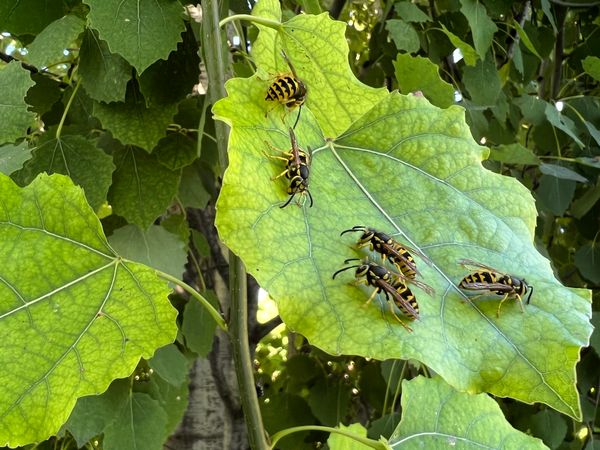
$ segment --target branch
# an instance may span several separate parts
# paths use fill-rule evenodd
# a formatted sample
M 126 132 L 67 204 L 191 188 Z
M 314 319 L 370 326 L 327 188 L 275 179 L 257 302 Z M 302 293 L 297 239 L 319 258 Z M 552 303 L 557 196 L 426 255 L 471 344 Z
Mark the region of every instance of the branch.
M 59 80 L 60 76 L 46 70 L 41 70 L 41 71 L 34 66 L 20 60 L 11 55 L 7 54 L 3 52 L 0 52 L 0 59 L 8 64 L 13 61 L 19 62 L 23 68 L 27 70 L 33 74 L 39 73 L 43 75 L 49 75 L 52 79 L 58 83 L 60 88 L 65 88 L 69 87 L 69 84 Z

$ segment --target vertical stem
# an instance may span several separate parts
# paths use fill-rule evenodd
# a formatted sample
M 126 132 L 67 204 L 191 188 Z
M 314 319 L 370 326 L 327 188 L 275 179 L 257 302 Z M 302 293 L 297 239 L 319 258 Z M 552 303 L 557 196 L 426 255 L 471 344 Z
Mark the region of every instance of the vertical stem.
M 246 271 L 239 257 L 229 251 L 231 310 L 229 331 L 235 368 L 239 387 L 242 406 L 246 423 L 249 445 L 252 450 L 265 450 L 269 448 L 267 443 L 255 387 L 251 357 L 248 338 L 248 321 L 247 286 Z M 225 58 L 227 54 L 224 50 L 221 31 L 219 27 L 219 0 L 206 0 L 202 2 L 203 22 L 203 49 L 209 84 L 209 96 L 211 103 L 225 96 L 224 82 L 226 77 L 225 72 Z M 227 149 L 228 131 L 227 127 L 223 122 L 215 121 L 215 128 L 221 173 L 222 175 L 228 163 Z
M 555 100 L 559 92 L 561 80 L 563 60 L 564 56 L 564 43 L 565 21 L 567 13 L 567 8 L 560 5 L 555 4 L 557 28 L 557 33 L 554 51 L 554 63 L 552 75 L 551 94 L 550 98 Z

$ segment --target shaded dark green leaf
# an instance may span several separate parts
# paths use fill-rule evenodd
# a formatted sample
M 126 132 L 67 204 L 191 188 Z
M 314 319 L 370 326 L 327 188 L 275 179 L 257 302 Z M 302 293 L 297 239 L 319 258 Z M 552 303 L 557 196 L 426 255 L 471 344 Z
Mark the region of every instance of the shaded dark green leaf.
M 50 110 L 55 103 L 61 98 L 62 92 L 57 81 L 38 73 L 31 76 L 35 83 L 28 91 L 25 100 L 27 104 L 31 105 L 30 110 L 40 115 L 45 113 Z
M 589 182 L 586 178 L 581 175 L 573 170 L 566 167 L 554 164 L 542 163 L 539 168 L 543 174 L 550 175 L 554 177 L 566 180 L 570 180 L 585 183 Z
M 498 29 L 493 21 L 488 17 L 486 9 L 481 2 L 474 0 L 460 0 L 461 4 L 461 11 L 468 20 L 473 38 L 475 48 L 477 53 L 482 60 L 484 59 L 488 50 L 491 45 L 494 34 Z
M 31 153 L 32 149 L 28 147 L 28 143 L 24 141 L 16 145 L 12 144 L 7 144 L 3 146 L 0 146 L 0 172 L 6 175 L 10 175 L 14 172 L 22 168 L 24 163 L 32 157 Z
M 580 247 L 579 249 L 575 254 L 574 260 L 576 266 L 584 277 L 597 284 L 600 284 L 600 244 L 593 242 L 589 242 Z
M 85 24 L 83 20 L 76 16 L 72 15 L 66 15 L 48 25 L 35 39 L 28 48 L 26 59 L 39 69 L 50 66 L 54 63 L 61 62 L 65 57 L 63 51 L 73 44 L 79 35 L 83 32 Z
M 576 127 L 574 123 L 571 119 L 566 116 L 562 114 L 551 104 L 547 104 L 545 110 L 545 114 L 549 122 L 572 138 L 579 146 L 583 148 L 584 146 L 583 142 L 579 138 L 576 133 Z
M 571 212 L 573 216 L 579 219 L 586 215 L 590 210 L 600 199 L 600 182 L 597 182 L 595 186 L 590 187 L 579 197 L 574 201 L 571 208 Z
M 176 132 L 168 135 L 160 140 L 152 152 L 157 155 L 159 162 L 172 170 L 180 169 L 193 163 L 197 156 L 196 141 L 182 132 Z
M 403 1 L 395 3 L 394 8 L 396 12 L 404 21 L 409 22 L 415 22 L 420 23 L 432 21 L 431 17 L 421 9 L 415 4 L 408 1 Z
M 419 51 L 420 45 L 419 36 L 413 26 L 406 22 L 396 19 L 391 19 L 386 22 L 386 27 L 390 34 L 398 50 L 402 50 L 408 53 L 413 53 Z
M 539 158 L 535 155 L 531 149 L 525 147 L 515 142 L 514 144 L 502 145 L 490 148 L 490 154 L 489 159 L 509 164 L 536 165 L 540 164 Z
M 596 56 L 587 56 L 582 62 L 583 67 L 586 73 L 598 81 L 600 81 L 600 58 Z
M 187 377 L 188 365 L 185 357 L 173 343 L 158 349 L 152 358 L 148 361 L 148 365 L 163 379 L 173 386 L 178 387 L 183 384 Z
M 63 0 L 46 0 L 42 2 L 38 0 L 8 0 L 0 2 L 0 30 L 9 32 L 15 35 L 21 35 L 26 34 L 35 35 L 42 31 L 46 26 L 63 15 Z
M 110 51 L 106 42 L 98 37 L 98 32 L 88 28 L 84 35 L 80 51 L 80 61 L 78 69 L 82 81 L 82 85 L 90 97 L 95 100 L 105 102 L 120 102 L 125 100 L 126 86 L 132 75 L 132 67 L 123 57 Z
M 184 310 L 181 330 L 185 338 L 186 346 L 200 357 L 206 357 L 211 349 L 215 331 L 217 325 L 213 318 L 199 302 L 191 298 L 186 305 Z M 214 307 L 218 309 L 219 305 L 218 299 L 212 291 L 204 291 L 202 294 L 209 302 Z
M 0 104 L 0 123 L 2 123 L 0 130 L 0 144 L 8 142 L 13 142 L 26 134 L 27 129 L 33 122 L 34 114 L 28 110 L 27 105 L 24 100 L 28 90 L 34 83 L 31 79 L 28 72 L 24 69 L 16 62 L 11 62 L 0 71 L 0 92 L 2 92 L 2 101 Z
M 426 58 L 419 56 L 413 56 L 406 54 L 398 54 L 396 61 L 394 61 L 395 74 L 398 81 L 400 92 L 407 94 L 418 91 L 421 91 L 433 104 L 442 108 L 448 107 L 454 103 L 454 87 L 450 84 L 442 80 L 439 74 L 439 67 Z
M 470 95 L 473 102 L 479 105 L 489 106 L 493 106 L 500 93 L 501 87 L 500 78 L 496 69 L 495 64 L 491 57 L 484 61 L 478 60 L 474 67 L 465 67 L 463 79 L 465 86 Z
M 541 204 L 541 206 L 558 216 L 563 215 L 569 206 L 574 196 L 576 185 L 576 181 L 562 179 L 549 175 L 543 175 L 540 179 L 540 183 L 536 193 L 537 198 Z

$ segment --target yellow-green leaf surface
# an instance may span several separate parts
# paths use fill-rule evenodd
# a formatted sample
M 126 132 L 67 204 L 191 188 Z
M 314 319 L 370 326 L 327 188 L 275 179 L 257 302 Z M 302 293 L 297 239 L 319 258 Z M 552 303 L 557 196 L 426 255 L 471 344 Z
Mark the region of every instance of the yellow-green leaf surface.
M 385 90 L 372 88 L 361 83 L 353 74 L 348 64 L 348 45 L 344 34 L 346 25 L 342 22 L 332 20 L 327 13 L 319 15 L 299 15 L 282 24 L 279 31 L 259 25 L 260 33 L 253 47 L 252 56 L 260 70 L 263 81 L 263 91 L 261 101 L 265 112 L 273 108 L 273 102 L 264 101 L 267 89 L 277 74 L 290 72 L 289 67 L 280 54 L 280 49 L 284 50 L 290 59 L 299 77 L 307 87 L 307 96 L 303 110 L 310 109 L 318 120 L 325 136 L 334 138 L 385 96 Z M 279 21 L 281 17 L 279 2 L 274 0 L 260 0 L 253 11 L 253 15 Z M 283 114 L 285 107 L 281 106 L 273 110 L 270 114 L 278 117 Z M 291 122 L 296 119 L 297 110 L 293 110 Z
M 496 402 L 485 394 L 471 395 L 457 392 L 440 378 L 430 379 L 420 377 L 402 383 L 402 419 L 389 441 L 392 448 L 396 450 L 421 449 L 433 450 L 444 449 L 470 450 L 489 449 L 508 450 L 515 449 L 548 449 L 540 440 L 529 436 L 511 427 L 504 417 L 500 408 Z
M 42 174 L 23 190 L 7 177 L 0 174 L 0 339 L 2 343 L 0 383 L 0 445 L 16 446 L 43 440 L 55 433 L 67 419 L 79 396 L 102 393 L 113 379 L 130 375 L 141 357 L 149 358 L 157 348 L 174 340 L 176 333 L 176 312 L 168 300 L 169 287 L 148 267 L 122 259 L 109 247 L 98 219 L 85 201 L 84 192 L 64 176 Z
M 574 417 L 581 417 L 574 372 L 580 348 L 586 345 L 591 332 L 589 292 L 564 288 L 554 277 L 549 262 L 538 253 L 532 243 L 536 218 L 534 201 L 526 188 L 513 179 L 487 171 L 480 165 L 488 150 L 474 143 L 464 117 L 464 110 L 456 105 L 442 111 L 421 97 L 390 94 L 337 139 L 325 142 L 314 117 L 306 110 L 296 132 L 301 148 L 312 148 L 310 188 L 315 205 L 280 207 L 287 199 L 285 178 L 270 180 L 283 170 L 281 162 L 265 157 L 264 151 L 272 153 L 265 141 L 283 149 L 289 148 L 289 138 L 279 117 L 266 124 L 260 98 L 263 88 L 257 78 L 229 80 L 227 87 L 229 96 L 215 105 L 215 114 L 232 125 L 229 143 L 229 162 L 218 203 L 217 225 L 221 238 L 245 263 L 248 270 L 278 303 L 280 314 L 288 326 L 306 336 L 314 344 L 332 354 L 355 354 L 378 358 L 412 358 L 424 362 L 459 390 L 513 397 L 528 403 L 542 402 Z M 395 321 L 380 297 L 368 307 L 363 306 L 372 289 L 350 285 L 354 273 L 348 270 L 332 281 L 332 274 L 357 253 L 351 247 L 358 236 L 339 233 L 356 225 L 367 225 L 388 233 L 428 256 L 431 266 L 416 257 L 425 281 L 437 290 L 433 297 L 414 287 L 421 310 L 421 320 L 413 324 L 414 333 L 409 333 Z M 497 297 L 470 302 L 455 285 L 469 272 L 456 263 L 460 258 L 469 258 L 525 278 L 536 289 L 524 315 L 514 301 L 507 302 L 500 317 L 496 319 Z

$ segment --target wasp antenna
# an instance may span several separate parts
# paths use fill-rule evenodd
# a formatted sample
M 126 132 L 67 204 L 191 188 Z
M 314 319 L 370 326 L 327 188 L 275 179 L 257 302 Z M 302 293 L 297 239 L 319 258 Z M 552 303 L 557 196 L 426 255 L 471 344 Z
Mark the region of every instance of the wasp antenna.
M 291 127 L 289 127 L 288 130 L 290 137 L 292 148 L 296 148 L 298 146 L 297 141 L 296 134 L 295 136 L 294 129 Z
M 285 203 L 285 204 L 279 207 L 282 209 L 289 205 L 294 197 L 296 193 L 295 191 L 294 191 Z
M 350 229 L 344 230 L 340 235 L 340 236 L 346 233 L 350 232 L 361 231 L 362 231 L 366 228 L 363 226 L 355 226 Z
M 360 258 L 349 258 L 351 259 L 346 259 L 344 262 L 344 264 L 346 264 L 351 261 L 360 261 Z
M 530 300 L 534 289 L 533 286 L 528 286 L 530 287 L 530 291 L 528 296 L 526 304 L 527 302 L 528 306 L 530 304 Z
M 351 266 L 345 267 L 337 271 L 333 274 L 332 279 L 336 279 L 334 278 L 340 273 L 344 271 L 348 270 L 352 268 L 358 267 L 360 265 L 355 265 Z
M 300 115 L 302 108 L 302 104 L 301 104 L 298 109 L 298 114 L 294 123 L 293 128 L 295 129 L 299 121 Z

